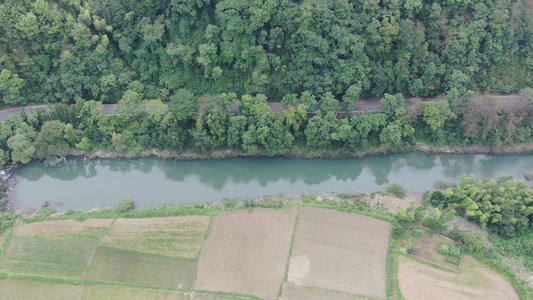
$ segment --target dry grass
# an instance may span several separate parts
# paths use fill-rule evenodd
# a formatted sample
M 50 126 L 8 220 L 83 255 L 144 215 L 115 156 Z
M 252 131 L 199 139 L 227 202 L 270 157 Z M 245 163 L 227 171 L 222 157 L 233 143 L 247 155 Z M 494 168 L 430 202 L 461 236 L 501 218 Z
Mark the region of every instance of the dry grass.
M 13 236 L 37 236 L 60 237 L 74 236 L 86 238 L 91 238 L 95 239 L 99 237 L 108 229 L 112 222 L 112 219 L 90 219 L 80 222 L 73 220 L 56 220 L 25 224 L 14 228 L 12 232 Z
M 201 246 L 210 221 L 210 216 L 178 216 L 176 217 L 144 218 L 140 219 L 117 219 L 113 226 L 106 236 L 101 240 L 101 244 L 119 248 L 139 251 L 154 254 L 177 257 L 192 258 L 196 257 Z
M 251 210 L 243 210 L 219 214 L 214 218 L 210 234 L 203 247 L 198 262 L 198 272 L 195 289 L 203 290 L 242 293 L 256 296 L 265 299 L 276 299 L 285 275 L 285 270 L 295 221 L 297 213 L 297 206 L 284 210 L 263 209 Z
M 339 293 L 334 293 L 322 290 L 317 289 L 313 289 L 296 286 L 289 283 L 286 283 L 283 288 L 283 291 L 281 297 L 284 300 L 299 300 L 303 299 L 308 300 L 321 300 L 325 299 L 332 300 L 363 300 L 368 298 L 363 298 L 352 295 L 350 295 Z
M 98 247 L 92 258 L 87 272 L 86 279 L 94 280 L 123 282 L 144 285 L 156 286 L 172 288 L 189 289 L 192 287 L 196 273 L 196 262 L 191 260 L 159 256 L 129 251 L 105 247 Z
M 386 298 L 386 272 L 385 267 L 391 227 L 390 223 L 362 215 L 312 207 L 301 207 L 299 219 L 294 238 L 292 253 L 289 266 L 288 281 L 299 286 L 312 287 L 375 298 Z
M 11 272 L 33 274 L 49 276 L 74 277 L 81 278 L 85 271 L 94 247 L 93 243 L 84 240 L 40 238 L 12 238 L 0 266 L 0 270 Z
M 91 300 L 95 299 L 102 300 L 194 300 L 205 300 L 246 299 L 248 298 L 237 297 L 239 296 L 202 293 L 196 292 L 185 292 L 159 291 L 121 287 L 99 286 L 86 286 L 83 293 L 82 300 Z
M 53 300 L 60 300 L 62 299 L 67 300 L 80 299 L 82 295 L 83 290 L 82 286 L 54 283 L 41 282 L 28 280 L 12 279 L 0 280 L 0 299 L 12 299 Z
M 463 266 L 460 274 L 444 271 L 419 262 L 407 256 L 399 255 L 399 267 L 398 278 L 401 291 L 403 296 L 407 299 L 425 299 L 430 295 L 431 299 L 436 300 L 445 300 L 449 299 L 460 300 L 482 299 L 485 300 L 518 300 L 519 298 L 511 284 L 506 281 L 503 277 L 495 272 L 484 267 L 470 256 L 464 256 Z

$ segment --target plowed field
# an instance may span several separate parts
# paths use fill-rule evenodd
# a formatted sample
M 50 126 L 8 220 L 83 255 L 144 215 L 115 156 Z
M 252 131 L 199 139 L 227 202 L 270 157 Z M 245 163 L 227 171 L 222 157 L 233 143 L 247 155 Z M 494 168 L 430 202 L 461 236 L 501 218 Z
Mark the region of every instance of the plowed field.
M 391 223 L 358 214 L 342 212 L 334 210 L 306 206 L 300 208 L 300 213 L 294 239 L 292 253 L 289 266 L 288 281 L 299 286 L 322 288 L 328 290 L 342 292 L 380 299 L 386 298 L 386 263 Z
M 285 275 L 285 271 L 297 212 L 297 208 L 293 207 L 285 210 L 262 209 L 252 210 L 242 210 L 219 214 L 214 218 L 210 234 L 203 247 L 198 262 L 198 272 L 195 289 L 212 291 L 235 292 L 253 295 L 265 299 L 276 299 Z

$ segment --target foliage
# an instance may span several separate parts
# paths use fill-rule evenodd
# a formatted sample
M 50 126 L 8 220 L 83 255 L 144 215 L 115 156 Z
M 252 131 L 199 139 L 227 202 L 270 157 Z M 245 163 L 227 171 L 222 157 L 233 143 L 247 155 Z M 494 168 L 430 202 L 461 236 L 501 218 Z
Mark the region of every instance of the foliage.
M 484 238 L 480 231 L 472 231 L 464 235 L 463 240 L 467 250 L 471 253 L 474 253 L 481 250 L 484 246 Z
M 127 211 L 132 211 L 135 207 L 134 203 L 132 199 L 129 195 L 126 195 L 122 200 L 118 202 L 116 211 L 117 210 L 120 213 L 129 212 Z
M 442 243 L 439 247 L 438 252 L 444 255 L 448 255 L 450 251 L 450 246 L 446 244 Z
M 445 257 L 445 261 L 458 265 L 460 265 L 461 259 L 462 258 L 458 257 L 449 255 Z
M 387 192 L 388 192 L 400 198 L 401 198 L 405 197 L 406 193 L 405 189 L 401 186 L 399 184 L 393 183 L 394 184 L 390 184 L 387 188 Z
M 530 227 L 530 217 L 533 213 L 533 191 L 523 182 L 506 177 L 501 177 L 496 181 L 492 180 L 488 181 L 479 180 L 474 183 L 474 175 L 469 176 L 465 174 L 462 177 L 460 182 L 457 187 L 448 189 L 445 194 L 451 203 L 455 203 L 460 211 L 469 218 L 473 220 L 477 220 L 483 229 L 487 225 L 495 229 L 498 233 L 508 237 L 512 237 L 519 233 L 523 232 Z

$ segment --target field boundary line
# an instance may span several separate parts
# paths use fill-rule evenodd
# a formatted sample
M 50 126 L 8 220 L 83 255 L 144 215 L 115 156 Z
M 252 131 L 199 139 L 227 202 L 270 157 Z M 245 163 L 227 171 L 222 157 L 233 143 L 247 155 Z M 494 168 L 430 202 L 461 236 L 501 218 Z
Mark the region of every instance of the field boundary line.
M 369 297 L 362 295 L 343 292 L 332 290 L 322 288 L 305 286 L 298 285 L 290 282 L 286 282 L 285 284 L 290 284 L 296 287 L 311 291 L 324 292 L 337 295 L 344 295 L 358 299 L 371 300 L 384 300 L 380 298 L 375 298 Z
M 206 229 L 202 242 L 198 251 L 197 256 L 193 259 L 197 262 L 196 267 L 197 267 L 197 271 L 194 278 L 191 286 L 194 287 L 198 276 L 198 261 L 202 251 L 204 245 L 211 232 L 211 228 L 213 223 L 214 217 L 216 217 L 216 215 L 214 216 L 208 216 L 210 217 L 210 221 L 207 228 Z
M 75 240 L 82 240 L 91 242 L 95 242 L 100 238 L 88 238 L 77 236 L 14 236 L 14 238 L 21 239 L 30 239 L 34 238 L 45 239 L 56 239 Z
M 289 249 L 289 254 L 288 254 L 286 266 L 284 279 L 280 286 L 280 288 L 278 294 L 278 298 L 282 298 L 281 297 L 283 290 L 284 285 L 288 282 L 288 273 L 290 265 L 290 259 L 292 255 L 293 246 L 295 237 L 295 235 L 298 223 L 300 214 L 300 205 L 297 205 L 297 212 L 295 220 L 295 224 L 294 224 L 292 233 L 290 246 Z
M 191 258 L 172 256 L 168 256 L 160 254 L 157 254 L 139 251 L 137 250 L 121 248 L 109 245 L 101 244 L 103 245 L 99 245 L 94 249 L 101 247 L 132 253 L 142 254 L 151 256 L 155 257 L 159 257 L 172 259 L 176 259 L 186 261 L 197 261 L 197 259 L 195 258 Z
M 400 251 L 398 252 L 403 255 L 411 258 L 415 260 L 420 263 L 422 263 L 441 270 L 453 273 L 459 274 L 462 272 L 454 270 L 432 262 L 425 259 L 421 258 L 417 256 L 412 255 L 408 253 L 404 253 Z
M 109 232 L 118 218 L 114 218 L 109 227 L 105 230 L 102 233 L 94 242 L 94 247 L 90 257 L 88 261 L 83 275 L 82 278 L 84 280 L 87 274 L 87 272 L 88 270 L 97 248 L 99 247 L 101 239 Z

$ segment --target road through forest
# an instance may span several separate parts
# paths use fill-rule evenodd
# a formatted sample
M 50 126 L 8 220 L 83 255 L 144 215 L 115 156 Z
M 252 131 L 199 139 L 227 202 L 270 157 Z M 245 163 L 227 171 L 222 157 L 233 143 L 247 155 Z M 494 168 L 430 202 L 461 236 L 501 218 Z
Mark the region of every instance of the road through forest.
M 381 111 L 381 103 L 379 98 L 375 98 L 371 99 L 363 99 L 359 100 L 353 112 L 372 111 Z M 35 106 L 31 106 L 12 108 L 0 110 L 0 123 L 10 114 L 20 114 L 23 108 L 27 114 L 35 111 L 40 108 L 48 111 L 48 105 L 37 105 Z M 514 94 L 512 95 L 493 95 L 498 98 L 503 106 L 507 106 L 515 104 L 519 102 L 521 97 L 522 96 Z M 107 115 L 113 115 L 115 106 L 120 104 L 104 104 L 102 111 Z M 273 111 L 282 111 L 284 108 L 282 103 L 278 102 L 270 102 L 269 105 Z M 443 97 L 438 97 L 436 98 L 422 98 L 421 100 L 424 102 L 437 101 L 443 99 Z M 240 113 L 238 106 L 231 108 L 232 113 L 236 114 Z M 345 106 L 341 104 L 342 108 L 339 114 L 346 114 Z M 409 100 L 406 100 L 406 105 L 409 105 Z M 484 96 L 475 96 L 479 98 Z

